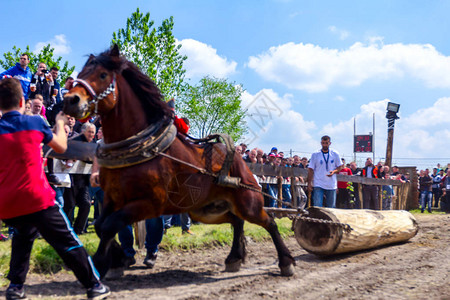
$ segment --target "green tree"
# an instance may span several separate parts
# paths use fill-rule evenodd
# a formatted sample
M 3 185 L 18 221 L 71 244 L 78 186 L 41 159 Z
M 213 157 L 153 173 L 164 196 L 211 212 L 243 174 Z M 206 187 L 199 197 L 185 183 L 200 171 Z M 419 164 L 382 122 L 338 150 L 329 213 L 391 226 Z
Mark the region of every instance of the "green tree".
M 187 117 L 190 122 L 190 131 L 193 136 L 200 137 L 204 137 L 213 133 L 226 133 L 230 135 L 234 141 L 238 141 L 247 131 L 246 121 L 244 120 L 246 111 L 241 108 L 241 96 L 244 91 L 242 85 L 237 85 L 234 83 L 229 82 L 225 79 L 219 79 L 206 76 L 195 86 L 189 86 L 182 96 L 176 101 L 177 111 L 180 116 Z
M 154 21 L 150 20 L 150 13 L 142 14 L 138 7 L 136 12 L 132 13 L 131 17 L 127 19 L 126 27 L 119 30 L 113 33 L 112 44 L 117 44 L 125 57 L 134 63 L 147 75 L 154 80 L 164 96 L 167 98 L 176 97 L 185 89 L 184 80 L 185 71 L 183 67 L 183 62 L 188 58 L 179 53 L 181 45 L 177 44 L 172 32 L 174 26 L 173 17 L 164 20 L 158 28 L 154 28 Z
M 31 51 L 29 46 L 27 45 L 25 50 L 15 47 L 14 45 L 12 51 L 9 51 L 3 54 L 4 60 L 0 59 L 0 66 L 6 70 L 15 65 L 19 60 L 22 53 L 26 53 L 30 56 L 30 61 L 29 66 L 33 74 L 36 72 L 38 64 L 43 61 L 47 66 L 48 70 L 52 67 L 56 67 L 59 69 L 59 73 L 58 78 L 59 82 L 63 84 L 67 78 L 74 72 L 75 66 L 69 66 L 68 60 L 62 63 L 62 57 L 54 57 L 54 47 L 53 49 L 49 43 L 40 52 L 36 54 Z

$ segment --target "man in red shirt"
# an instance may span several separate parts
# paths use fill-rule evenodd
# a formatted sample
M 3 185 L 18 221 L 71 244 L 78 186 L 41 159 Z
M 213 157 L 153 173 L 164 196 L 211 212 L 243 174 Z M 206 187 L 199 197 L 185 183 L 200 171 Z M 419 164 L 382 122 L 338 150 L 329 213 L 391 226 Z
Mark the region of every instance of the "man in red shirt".
M 58 153 L 63 153 L 67 148 L 67 139 L 64 129 L 67 118 L 61 113 L 56 116 L 55 135 L 39 116 L 32 116 L 22 115 L 25 107 L 25 103 L 20 82 L 15 79 L 9 78 L 0 80 L 0 109 L 3 113 L 0 124 L 0 218 L 8 225 L 16 229 L 12 242 L 10 269 L 7 277 L 11 282 L 6 291 L 6 299 L 26 299 L 25 292 L 23 287 L 29 267 L 30 254 L 34 240 L 39 233 L 57 252 L 87 290 L 88 299 L 102 299 L 110 294 L 109 288 L 103 285 L 99 280 L 98 274 L 88 254 L 70 226 L 66 216 L 55 202 L 55 193 L 48 183 L 43 171 L 43 160 L 41 154 L 41 143 L 46 143 Z
M 348 184 L 348 182 L 338 181 L 337 184 L 338 189 L 337 192 L 336 207 L 339 208 L 351 208 L 350 203 L 350 192 L 348 188 L 347 190 Z M 343 165 L 344 166 L 339 172 L 339 174 L 344 175 L 353 175 L 351 169 L 345 166 L 345 161 L 346 160 L 342 159 Z

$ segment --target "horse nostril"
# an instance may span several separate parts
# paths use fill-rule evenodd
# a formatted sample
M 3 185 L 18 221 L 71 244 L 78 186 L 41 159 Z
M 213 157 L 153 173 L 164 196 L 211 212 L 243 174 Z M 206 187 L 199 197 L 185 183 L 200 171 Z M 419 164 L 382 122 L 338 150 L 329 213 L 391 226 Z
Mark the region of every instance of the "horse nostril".
M 79 96 L 75 94 L 75 95 L 72 96 L 69 100 L 70 104 L 75 105 L 79 103 L 80 102 L 80 98 Z

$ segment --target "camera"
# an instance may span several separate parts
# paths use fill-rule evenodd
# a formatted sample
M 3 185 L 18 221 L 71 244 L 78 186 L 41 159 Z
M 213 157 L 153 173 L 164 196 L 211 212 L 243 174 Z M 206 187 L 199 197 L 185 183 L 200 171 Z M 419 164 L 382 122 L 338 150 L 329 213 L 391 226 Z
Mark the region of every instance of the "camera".
M 42 70 L 43 75 L 44 74 L 48 74 L 49 71 L 47 69 L 43 69 L 45 70 Z

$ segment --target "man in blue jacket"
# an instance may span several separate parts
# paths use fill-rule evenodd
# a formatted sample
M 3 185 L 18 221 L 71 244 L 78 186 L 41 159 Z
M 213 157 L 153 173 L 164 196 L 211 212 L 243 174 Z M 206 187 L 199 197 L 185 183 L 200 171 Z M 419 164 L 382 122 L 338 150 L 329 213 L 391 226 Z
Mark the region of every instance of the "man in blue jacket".
M 8 75 L 19 80 L 20 81 L 25 99 L 28 99 L 29 89 L 32 77 L 32 74 L 30 69 L 28 65 L 30 61 L 29 59 L 29 55 L 25 53 L 23 53 L 20 58 L 20 62 L 19 63 L 0 74 L 0 78 L 1 80 L 4 76 Z

